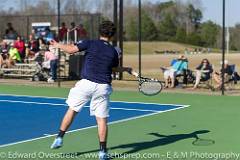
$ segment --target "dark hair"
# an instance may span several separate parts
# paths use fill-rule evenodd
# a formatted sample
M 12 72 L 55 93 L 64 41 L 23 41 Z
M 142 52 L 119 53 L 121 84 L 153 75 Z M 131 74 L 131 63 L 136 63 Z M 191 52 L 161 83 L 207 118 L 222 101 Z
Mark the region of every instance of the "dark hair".
M 201 62 L 201 64 L 202 66 L 205 60 L 207 62 L 207 65 L 211 65 L 210 64 L 209 60 L 205 58 L 205 59 L 204 58 Z
M 116 31 L 116 27 L 115 27 L 113 22 L 109 21 L 104 21 L 100 24 L 99 28 L 99 32 L 101 36 L 110 38 L 113 37 Z

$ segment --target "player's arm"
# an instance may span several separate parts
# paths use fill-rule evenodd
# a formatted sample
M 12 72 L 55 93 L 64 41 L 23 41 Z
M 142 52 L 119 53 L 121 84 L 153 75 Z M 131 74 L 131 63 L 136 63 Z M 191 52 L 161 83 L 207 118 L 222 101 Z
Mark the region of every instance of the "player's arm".
M 116 72 L 126 72 L 136 77 L 138 76 L 138 73 L 134 71 L 131 67 L 121 67 L 119 66 L 111 69 L 113 70 L 111 71 Z
M 79 51 L 79 48 L 75 45 L 61 44 L 53 40 L 51 41 L 50 42 L 50 46 L 51 44 L 54 48 L 58 48 L 62 50 L 63 50 L 63 51 L 68 53 L 71 54 L 75 53 Z

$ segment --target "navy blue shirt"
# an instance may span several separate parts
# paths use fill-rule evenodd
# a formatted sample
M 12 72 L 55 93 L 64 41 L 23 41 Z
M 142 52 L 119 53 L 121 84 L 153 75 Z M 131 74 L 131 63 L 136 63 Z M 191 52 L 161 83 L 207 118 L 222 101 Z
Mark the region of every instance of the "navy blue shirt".
M 112 72 L 112 68 L 117 67 L 119 63 L 118 54 L 118 53 L 115 49 L 109 42 L 102 40 L 83 40 L 85 41 L 80 41 L 76 44 L 79 49 L 79 51 L 85 51 L 85 57 L 83 66 L 81 74 L 81 78 L 84 79 L 90 80 L 90 81 L 102 84 L 111 84 L 112 78 L 111 76 Z

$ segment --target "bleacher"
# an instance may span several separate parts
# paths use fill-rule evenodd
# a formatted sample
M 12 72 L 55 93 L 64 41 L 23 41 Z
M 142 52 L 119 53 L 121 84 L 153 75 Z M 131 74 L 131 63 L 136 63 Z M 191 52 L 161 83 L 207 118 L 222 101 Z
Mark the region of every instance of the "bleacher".
M 29 63 L 17 63 L 13 66 L 10 68 L 0 68 L 0 78 L 5 78 L 9 77 L 14 78 L 30 79 L 34 81 L 38 81 L 41 80 L 41 77 L 45 77 L 47 76 L 43 69 L 41 65 L 33 59 L 30 59 L 26 61 Z M 68 77 L 68 62 L 69 56 L 63 53 L 61 53 L 60 66 L 59 64 L 60 70 L 60 77 Z
M 3 77 L 21 77 L 30 78 L 34 76 L 36 74 L 42 69 L 40 68 L 39 67 L 37 63 L 35 64 L 26 64 L 18 63 L 16 64 L 11 68 L 2 68 L 0 69 Z

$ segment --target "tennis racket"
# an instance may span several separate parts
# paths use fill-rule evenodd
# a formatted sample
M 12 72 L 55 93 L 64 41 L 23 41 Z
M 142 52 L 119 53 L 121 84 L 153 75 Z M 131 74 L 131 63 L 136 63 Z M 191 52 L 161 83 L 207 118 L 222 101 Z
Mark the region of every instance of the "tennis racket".
M 133 71 L 130 73 L 133 75 L 137 78 L 138 78 L 139 86 L 139 91 L 145 95 L 149 96 L 153 96 L 159 94 L 162 90 L 163 86 L 161 82 L 159 80 L 152 78 L 140 77 L 139 74 Z

